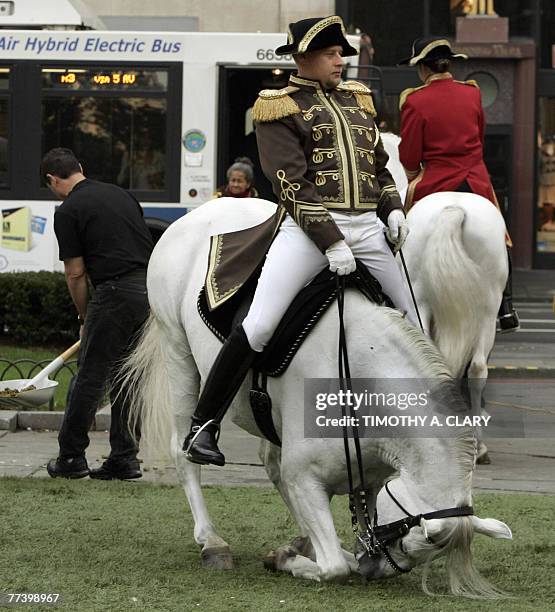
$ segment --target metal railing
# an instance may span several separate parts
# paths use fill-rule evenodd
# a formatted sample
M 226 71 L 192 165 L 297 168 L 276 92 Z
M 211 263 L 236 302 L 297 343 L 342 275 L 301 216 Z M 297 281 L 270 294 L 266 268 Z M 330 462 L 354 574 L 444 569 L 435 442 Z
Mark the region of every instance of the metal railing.
M 0 358 L 0 386 L 1 381 L 15 379 L 31 379 L 52 361 L 52 359 L 34 360 L 27 358 L 23 358 L 15 360 Z M 62 365 L 57 371 L 48 377 L 52 380 L 58 380 L 58 377 L 65 371 L 70 373 L 72 378 L 76 374 L 78 367 L 77 360 L 69 360 Z M 47 406 L 50 411 L 54 411 L 54 398 L 52 398 Z

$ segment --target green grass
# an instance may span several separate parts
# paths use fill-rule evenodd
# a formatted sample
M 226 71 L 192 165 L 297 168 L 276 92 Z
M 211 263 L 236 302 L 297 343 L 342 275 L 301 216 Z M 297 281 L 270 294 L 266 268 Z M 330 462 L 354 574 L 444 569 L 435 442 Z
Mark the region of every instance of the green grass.
M 449 597 L 428 597 L 420 591 L 420 571 L 394 579 L 367 584 L 357 577 L 345 585 L 319 584 L 265 571 L 261 561 L 268 551 L 298 534 L 277 494 L 272 489 L 244 488 L 206 488 L 207 502 L 216 524 L 235 554 L 235 569 L 226 573 L 201 569 L 198 548 L 192 540 L 192 519 L 180 488 L 115 482 L 4 479 L 0 481 L 1 528 L 0 591 L 62 592 L 66 609 L 78 612 L 136 610 L 176 611 L 195 610 L 226 611 L 314 610 L 319 612 L 372 610 L 473 611 L 540 611 L 555 609 L 552 584 L 555 571 L 555 548 L 552 538 L 554 497 L 485 494 L 477 496 L 474 504 L 481 517 L 495 517 L 506 521 L 513 529 L 514 541 L 496 540 L 477 536 L 473 545 L 477 566 L 490 581 L 513 594 L 514 598 L 493 604 Z M 352 541 L 345 498 L 333 501 L 339 535 L 349 548 Z M 441 562 L 437 566 L 432 584 L 438 591 L 443 586 Z
M 32 347 L 18 347 L 6 344 L 0 344 L 0 389 L 2 388 L 1 384 L 1 380 L 17 379 L 21 376 L 13 367 L 7 370 L 8 364 L 2 360 L 14 361 L 22 359 L 29 359 L 35 362 L 40 361 L 44 361 L 43 365 L 33 371 L 33 375 L 36 374 L 51 361 L 69 347 L 52 348 Z M 71 374 L 67 368 L 62 368 L 57 375 L 51 375 L 51 379 L 57 380 L 59 384 L 54 397 L 54 410 L 62 410 L 65 408 L 68 386 L 71 378 Z M 32 367 L 31 363 L 22 363 L 20 366 L 24 374 L 24 378 L 28 378 L 28 373 Z M 48 410 L 48 406 L 46 405 L 36 409 Z M 76 365 L 74 369 L 76 372 Z

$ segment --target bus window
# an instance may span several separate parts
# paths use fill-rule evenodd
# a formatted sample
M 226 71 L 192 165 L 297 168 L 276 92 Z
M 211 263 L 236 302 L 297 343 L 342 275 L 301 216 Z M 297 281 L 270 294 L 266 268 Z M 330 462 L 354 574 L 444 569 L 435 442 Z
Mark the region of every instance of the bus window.
M 42 104 L 42 152 L 58 146 L 67 147 L 73 150 L 82 162 L 87 176 L 94 179 L 114 183 L 124 188 L 157 195 L 168 191 L 167 169 L 167 70 L 135 70 L 115 69 L 108 70 L 100 68 L 70 69 L 44 68 L 42 78 L 43 89 Z
M 43 152 L 59 146 L 71 148 L 83 163 L 87 176 L 94 179 L 115 183 L 126 189 L 161 191 L 166 190 L 165 155 L 165 140 L 166 100 L 160 99 L 151 100 L 142 98 L 47 97 L 42 100 L 42 148 Z

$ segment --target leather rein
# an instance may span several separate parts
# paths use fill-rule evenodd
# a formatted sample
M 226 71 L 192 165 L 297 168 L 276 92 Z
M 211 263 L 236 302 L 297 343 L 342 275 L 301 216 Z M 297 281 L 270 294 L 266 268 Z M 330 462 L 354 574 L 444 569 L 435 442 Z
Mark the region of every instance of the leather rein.
M 367 487 L 364 470 L 358 430 L 358 425 L 350 425 L 353 436 L 360 487 L 358 493 L 358 499 L 363 521 L 362 528 L 359 524 L 356 505 L 357 493 L 355 493 L 351 461 L 348 426 L 344 424 L 343 429 L 343 437 L 349 488 L 349 505 L 352 529 L 357 540 L 370 558 L 383 556 L 396 573 L 409 573 L 412 568 L 407 569 L 398 565 L 391 555 L 388 548 L 397 540 L 408 534 L 411 528 L 420 525 L 421 519 L 425 520 L 474 515 L 473 506 L 456 507 L 413 515 L 405 509 L 389 490 L 389 481 L 384 485 L 387 493 L 398 507 L 407 517 L 382 525 L 378 525 L 377 509 L 374 507 L 373 520 L 370 519 L 367 501 Z M 339 315 L 339 344 L 338 367 L 340 389 L 345 392 L 352 389 L 344 322 L 345 276 L 336 276 L 336 284 Z M 342 402 L 341 407 L 343 417 L 350 417 L 350 406 Z M 343 422 L 357 423 L 355 420 L 344 418 Z

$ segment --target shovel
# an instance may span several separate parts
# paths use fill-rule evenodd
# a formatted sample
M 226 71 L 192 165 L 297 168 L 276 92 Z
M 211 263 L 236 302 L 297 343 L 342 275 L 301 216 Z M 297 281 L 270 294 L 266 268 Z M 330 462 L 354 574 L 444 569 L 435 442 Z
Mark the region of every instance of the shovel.
M 18 379 L 14 380 L 0 381 L 0 391 L 9 390 L 13 391 L 17 394 L 13 396 L 8 396 L 0 395 L 0 408 L 26 407 L 33 408 L 49 402 L 55 392 L 58 382 L 50 380 L 48 376 L 58 370 L 79 348 L 80 344 L 79 340 L 51 362 L 36 375 L 31 379 Z M 25 391 L 32 386 L 36 388 Z

